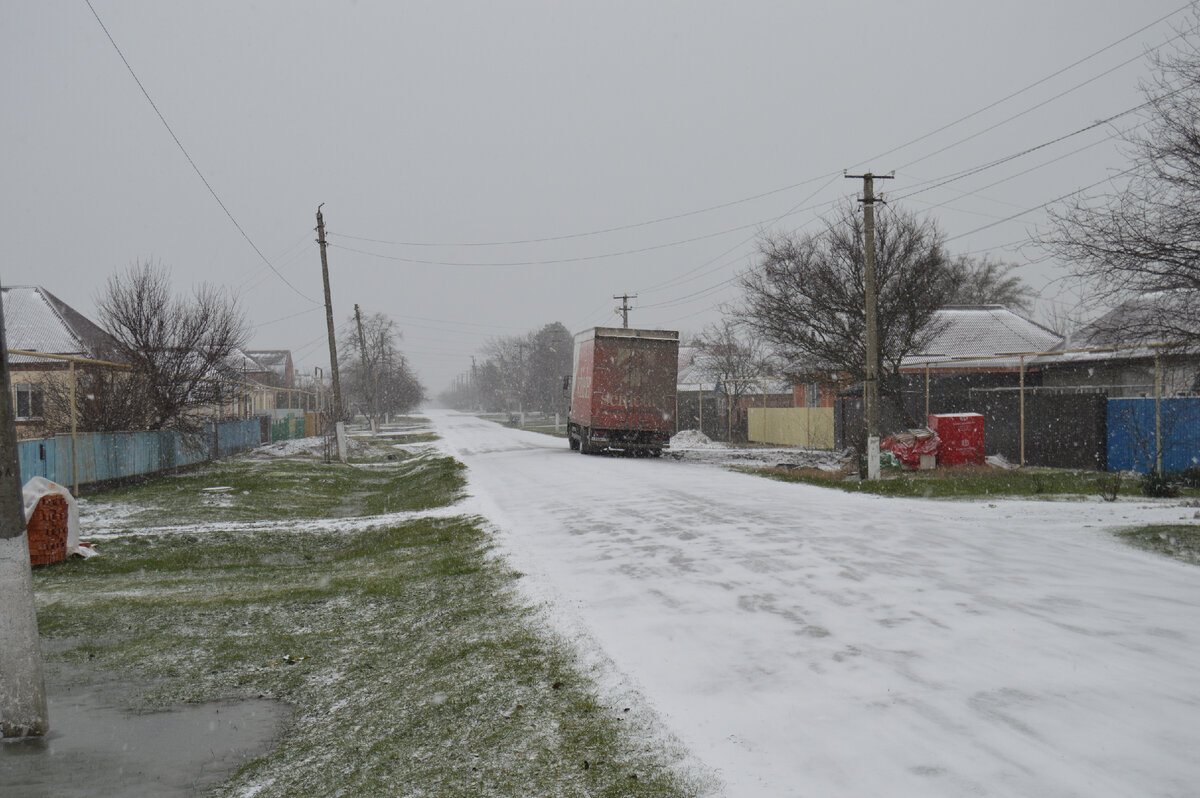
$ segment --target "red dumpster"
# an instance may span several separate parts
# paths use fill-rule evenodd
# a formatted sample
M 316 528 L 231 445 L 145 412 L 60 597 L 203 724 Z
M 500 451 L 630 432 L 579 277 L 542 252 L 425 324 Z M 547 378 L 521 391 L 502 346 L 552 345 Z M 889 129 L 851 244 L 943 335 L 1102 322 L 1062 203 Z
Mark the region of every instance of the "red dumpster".
M 938 451 L 938 464 L 949 466 L 975 464 L 983 464 L 985 456 L 984 445 L 984 417 L 978 413 L 955 413 L 951 414 L 929 414 L 928 425 L 937 435 L 940 440 Z

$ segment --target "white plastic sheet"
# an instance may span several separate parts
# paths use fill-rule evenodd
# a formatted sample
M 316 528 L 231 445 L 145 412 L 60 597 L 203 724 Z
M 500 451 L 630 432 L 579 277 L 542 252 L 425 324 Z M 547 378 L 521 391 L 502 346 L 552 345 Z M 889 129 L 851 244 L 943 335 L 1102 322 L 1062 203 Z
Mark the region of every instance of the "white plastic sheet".
M 80 547 L 80 530 L 79 513 L 76 501 L 68 489 L 64 486 L 39 476 L 31 478 L 23 487 L 23 501 L 25 518 L 28 521 L 41 498 L 48 495 L 62 495 L 68 504 L 68 532 L 66 548 L 68 557 L 75 553 L 88 558 L 96 553 L 89 547 Z

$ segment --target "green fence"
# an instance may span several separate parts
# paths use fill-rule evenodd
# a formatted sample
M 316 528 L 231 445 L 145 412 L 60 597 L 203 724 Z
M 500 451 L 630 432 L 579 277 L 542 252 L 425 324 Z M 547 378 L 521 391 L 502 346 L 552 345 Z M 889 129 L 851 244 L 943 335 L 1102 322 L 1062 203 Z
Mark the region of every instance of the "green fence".
M 277 441 L 301 438 L 306 437 L 305 422 L 304 417 L 286 416 L 287 417 L 273 420 L 271 427 L 271 441 Z

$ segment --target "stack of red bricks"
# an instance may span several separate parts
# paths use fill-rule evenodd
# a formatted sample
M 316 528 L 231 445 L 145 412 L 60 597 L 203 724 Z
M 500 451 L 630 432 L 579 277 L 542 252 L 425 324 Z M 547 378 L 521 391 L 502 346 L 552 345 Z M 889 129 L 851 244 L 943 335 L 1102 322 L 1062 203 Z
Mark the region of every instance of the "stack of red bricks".
M 27 523 L 27 533 L 31 565 L 47 565 L 67 559 L 66 549 L 68 533 L 68 505 L 64 496 L 57 494 L 48 494 L 41 498 Z

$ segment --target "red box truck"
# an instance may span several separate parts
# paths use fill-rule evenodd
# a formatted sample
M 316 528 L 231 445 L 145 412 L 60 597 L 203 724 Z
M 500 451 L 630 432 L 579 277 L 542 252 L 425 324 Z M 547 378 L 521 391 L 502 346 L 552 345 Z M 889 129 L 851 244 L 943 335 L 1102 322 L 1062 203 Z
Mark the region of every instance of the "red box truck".
M 983 464 L 985 460 L 984 443 L 984 417 L 978 413 L 956 413 L 952 414 L 929 414 L 928 425 L 937 435 L 940 440 L 937 455 L 938 464 L 948 466 L 974 464 Z
M 659 455 L 667 447 L 676 423 L 676 392 L 679 342 L 678 331 L 596 327 L 575 335 L 570 409 L 567 428 L 570 448 L 588 454 L 610 448 Z

